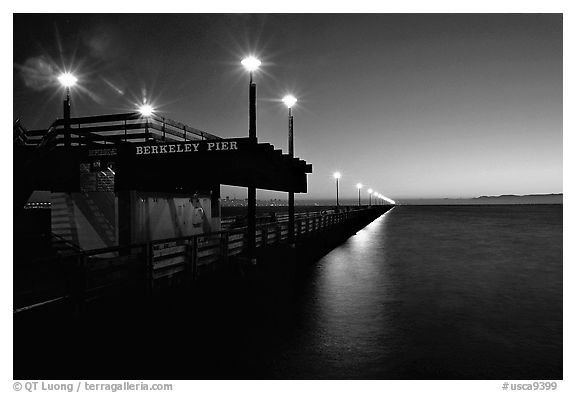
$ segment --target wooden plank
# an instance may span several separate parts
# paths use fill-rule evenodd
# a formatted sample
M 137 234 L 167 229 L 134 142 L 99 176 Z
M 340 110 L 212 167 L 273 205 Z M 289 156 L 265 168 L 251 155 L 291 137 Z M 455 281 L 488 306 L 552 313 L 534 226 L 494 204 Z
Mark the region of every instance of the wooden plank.
M 218 247 L 222 242 L 221 238 L 219 238 L 211 241 L 199 242 L 198 245 L 199 249 L 203 249 L 207 248 Z
M 164 242 L 154 242 L 153 245 L 153 249 L 155 250 L 159 250 L 167 248 L 171 248 L 175 247 L 179 245 L 179 243 L 175 241 L 168 241 Z
M 243 251 L 242 248 L 239 248 L 235 250 L 230 250 L 228 254 L 230 256 L 238 255 L 239 254 Z
M 161 269 L 175 265 L 181 264 L 185 264 L 186 262 L 186 256 L 184 255 L 179 255 L 173 257 L 160 260 L 155 260 L 153 263 L 153 268 L 154 270 Z
M 154 250 L 154 256 L 155 258 L 184 252 L 186 249 L 186 245 L 179 245 L 181 246 L 168 247 L 160 249 Z
M 198 266 L 202 266 L 210 264 L 219 260 L 220 259 L 219 256 L 215 255 L 215 256 L 200 258 L 199 258 L 198 262 Z
M 238 244 L 229 244 L 228 247 L 229 252 L 233 250 L 235 250 L 240 249 L 240 250 L 244 248 L 244 244 L 242 243 Z
M 178 265 L 180 266 L 176 266 L 169 268 L 165 269 L 155 270 L 152 273 L 152 277 L 154 280 L 165 277 L 174 275 L 181 272 L 185 271 L 186 267 L 182 265 Z
M 198 258 L 202 258 L 207 256 L 218 255 L 220 254 L 220 249 L 219 247 L 217 248 L 206 249 L 201 251 L 199 249 L 198 254 Z

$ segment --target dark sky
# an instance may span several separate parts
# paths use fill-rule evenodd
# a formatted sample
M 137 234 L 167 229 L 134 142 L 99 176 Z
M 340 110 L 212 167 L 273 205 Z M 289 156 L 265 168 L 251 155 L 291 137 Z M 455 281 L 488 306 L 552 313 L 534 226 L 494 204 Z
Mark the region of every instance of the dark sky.
M 334 196 L 333 171 L 341 171 L 341 197 L 352 198 L 356 195 L 355 183 L 361 182 L 394 199 L 562 192 L 562 16 L 558 14 L 474 14 L 470 15 L 414 14 L 280 14 L 89 15 L 14 15 L 14 118 L 20 117 L 27 128 L 46 128 L 60 114 L 63 92 L 54 79 L 62 68 L 75 70 L 80 84 L 73 91 L 73 116 L 132 111 L 145 97 L 165 116 L 224 137 L 247 136 L 247 75 L 239 63 L 246 54 L 257 54 L 264 63 L 255 77 L 258 88 L 258 138 L 285 150 L 287 145 L 287 112 L 279 98 L 290 92 L 300 99 L 294 110 L 296 155 L 314 164 L 314 173 L 309 176 L 307 198 L 325 198 Z M 242 195 L 243 190 L 223 188 L 223 195 Z M 259 192 L 259 197 L 286 197 L 282 194 Z

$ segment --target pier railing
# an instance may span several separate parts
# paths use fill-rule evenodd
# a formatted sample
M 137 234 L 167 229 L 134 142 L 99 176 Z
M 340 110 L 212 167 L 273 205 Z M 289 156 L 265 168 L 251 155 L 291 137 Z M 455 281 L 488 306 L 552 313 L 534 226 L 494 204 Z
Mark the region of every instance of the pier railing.
M 206 273 L 217 268 L 217 262 L 229 262 L 231 257 L 238 257 L 247 250 L 247 227 L 242 227 L 224 231 L 174 238 L 150 241 L 145 243 L 79 252 L 15 264 L 14 275 L 14 303 L 15 313 L 69 299 L 74 304 L 84 304 L 92 300 L 120 293 L 144 294 L 156 288 L 176 285 L 193 280 Z M 295 242 L 319 235 L 323 232 L 357 219 L 370 216 L 376 217 L 381 207 L 368 208 L 321 214 L 301 215 L 295 221 Z M 288 221 L 278 221 L 259 225 L 256 230 L 256 243 L 257 249 L 288 242 Z

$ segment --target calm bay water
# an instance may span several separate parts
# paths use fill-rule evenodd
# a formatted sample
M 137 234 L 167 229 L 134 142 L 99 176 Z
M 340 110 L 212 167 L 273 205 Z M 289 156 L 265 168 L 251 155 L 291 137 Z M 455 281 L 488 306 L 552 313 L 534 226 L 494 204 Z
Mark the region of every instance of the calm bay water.
M 366 227 L 314 265 L 299 282 L 296 308 L 292 313 L 290 327 L 262 356 L 271 377 L 307 379 L 325 378 L 380 379 L 562 379 L 562 205 L 534 205 L 529 206 L 398 206 Z
M 206 281 L 201 288 L 143 308 L 121 307 L 115 314 L 108 310 L 79 325 L 64 319 L 55 318 L 46 310 L 48 322 L 21 321 L 15 330 L 15 378 L 98 379 L 529 379 L 533 380 L 562 379 L 562 205 L 535 205 L 531 206 L 396 206 L 313 264 L 298 270 L 283 267 L 262 275 L 248 275 L 242 279 Z

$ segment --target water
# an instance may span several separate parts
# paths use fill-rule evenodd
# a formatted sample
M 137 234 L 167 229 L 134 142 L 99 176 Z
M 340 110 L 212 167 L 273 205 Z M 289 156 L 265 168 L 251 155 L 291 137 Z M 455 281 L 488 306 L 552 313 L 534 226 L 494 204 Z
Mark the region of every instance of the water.
M 279 345 L 268 353 L 275 378 L 432 379 L 562 379 L 562 205 L 557 205 L 523 206 L 399 206 L 375 221 L 319 261 L 300 282 L 295 323 Z
M 121 307 L 117 313 L 106 312 L 78 325 L 67 319 L 59 320 L 46 311 L 46 323 L 21 321 L 15 328 L 15 379 L 428 379 L 562 379 L 562 205 L 535 205 L 531 206 L 397 206 L 310 266 L 297 271 L 282 268 L 271 277 L 267 275 L 204 282 L 202 288 L 143 308 Z

